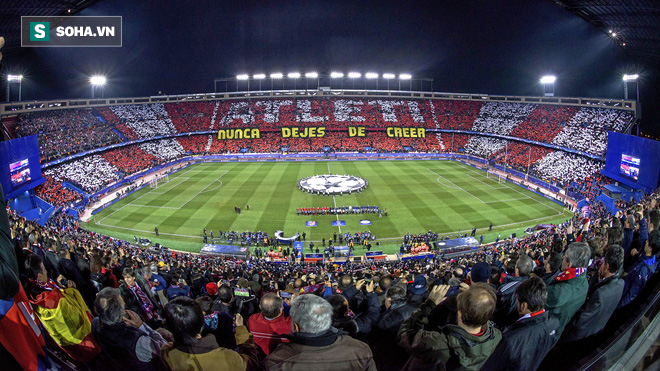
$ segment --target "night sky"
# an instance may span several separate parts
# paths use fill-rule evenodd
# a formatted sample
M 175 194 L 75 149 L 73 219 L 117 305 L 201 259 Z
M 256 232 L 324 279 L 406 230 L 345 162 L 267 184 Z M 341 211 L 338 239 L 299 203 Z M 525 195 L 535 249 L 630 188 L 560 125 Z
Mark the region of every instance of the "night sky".
M 658 108 L 653 104 L 658 98 L 658 66 L 631 58 L 604 33 L 548 1 L 363 1 L 301 1 L 269 2 L 106 0 L 87 9 L 79 15 L 123 15 L 123 48 L 34 48 L 3 61 L 8 73 L 24 73 L 23 100 L 86 97 L 90 95 L 88 75 L 99 73 L 108 75 L 105 97 L 156 95 L 160 91 L 167 94 L 213 92 L 213 78 L 235 76 L 242 73 L 301 72 L 321 72 L 342 71 L 410 73 L 415 77 L 433 77 L 435 91 L 516 95 L 541 95 L 540 75 L 557 74 L 556 96 L 571 96 L 623 98 L 622 73 L 640 73 L 644 121 L 642 130 L 660 132 L 657 128 Z

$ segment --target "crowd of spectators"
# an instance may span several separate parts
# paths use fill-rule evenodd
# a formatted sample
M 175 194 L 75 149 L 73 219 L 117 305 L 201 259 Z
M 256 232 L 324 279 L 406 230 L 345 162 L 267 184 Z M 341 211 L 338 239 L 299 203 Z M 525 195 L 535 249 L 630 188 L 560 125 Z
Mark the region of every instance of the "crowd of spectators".
M 531 104 L 505 103 L 500 102 L 494 103 L 491 102 L 483 104 L 479 115 L 474 122 L 471 131 L 505 135 L 509 135 L 513 129 L 526 119 L 531 112 L 535 109 L 536 105 Z
M 577 212 L 570 220 L 523 238 L 513 239 L 463 255 L 420 260 L 305 264 L 273 262 L 251 256 L 241 260 L 150 249 L 82 229 L 72 217 L 60 212 L 44 228 L 9 211 L 9 229 L 16 255 L 22 287 L 46 336 L 46 345 L 53 354 L 92 368 L 125 369 L 165 368 L 228 369 L 403 369 L 450 368 L 527 370 L 538 368 L 541 363 L 570 362 L 567 352 L 588 353 L 588 341 L 597 341 L 612 317 L 628 318 L 646 284 L 656 272 L 660 243 L 658 194 L 654 193 L 614 216 L 595 204 L 588 216 Z M 12 368 L 38 358 L 37 348 L 31 354 L 12 355 L 4 366 Z M 438 236 L 432 233 L 406 237 L 411 241 L 430 241 Z
M 510 135 L 520 138 L 528 139 L 540 142 L 551 143 L 564 126 L 578 111 L 578 107 L 551 105 L 537 105 L 531 113 L 517 126 L 511 131 Z
M 45 170 L 44 174 L 51 177 L 58 182 L 68 181 L 81 188 L 84 192 L 92 193 L 113 182 L 120 178 L 119 169 L 105 160 L 101 155 L 91 155 L 83 158 L 52 167 Z
M 618 110 L 606 108 L 582 108 L 569 120 L 563 129 L 554 139 L 551 143 L 558 145 L 597 155 L 604 155 L 607 145 L 607 131 L 613 131 L 618 132 L 622 131 L 629 122 L 633 119 L 632 114 Z
M 210 130 L 211 122 L 216 105 L 219 102 L 213 101 L 199 101 L 195 102 L 189 102 L 167 103 L 163 105 L 177 132 L 182 133 L 205 131 Z
M 139 146 L 142 150 L 151 154 L 162 160 L 168 160 L 177 158 L 181 156 L 185 153 L 184 149 L 177 139 L 163 139 L 159 140 L 143 143 L 139 144 Z
M 584 179 L 598 172 L 604 167 L 604 163 L 577 155 L 561 151 L 553 151 L 536 163 L 530 174 L 541 179 L 549 181 L 552 183 L 572 181 L 578 179 Z
M 118 117 L 121 123 L 125 125 L 137 134 L 138 138 L 142 139 L 146 139 L 159 136 L 175 134 L 176 130 L 163 104 L 155 103 L 157 104 L 124 105 L 110 106 L 110 110 Z
M 451 100 L 433 100 L 431 103 L 431 108 L 434 114 L 438 129 L 466 130 L 471 130 L 482 108 L 483 102 L 473 101 Z
M 95 117 L 91 109 L 67 109 L 42 112 L 36 112 L 20 116 L 15 132 L 18 137 L 22 137 L 37 134 L 41 159 L 47 161 L 95 148 L 101 147 L 120 142 L 119 136 L 112 131 L 112 127 Z
M 81 194 L 68 188 L 64 187 L 62 183 L 49 176 L 46 176 L 46 182 L 42 184 L 35 189 L 35 194 L 43 200 L 54 206 L 61 207 L 68 206 L 79 201 L 83 198 Z
M 153 166 L 157 159 L 154 155 L 143 150 L 138 145 L 134 145 L 130 146 L 126 146 L 110 150 L 103 153 L 102 156 L 107 162 L 116 167 L 126 176 L 149 168 Z

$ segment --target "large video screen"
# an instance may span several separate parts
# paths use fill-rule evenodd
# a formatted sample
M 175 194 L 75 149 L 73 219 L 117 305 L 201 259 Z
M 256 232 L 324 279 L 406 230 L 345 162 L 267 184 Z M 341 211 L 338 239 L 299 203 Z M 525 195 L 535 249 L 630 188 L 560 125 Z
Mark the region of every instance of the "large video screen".
M 11 182 L 14 187 L 29 181 L 31 180 L 28 158 L 18 161 L 9 164 Z
M 24 192 L 35 187 L 44 182 L 42 177 L 37 134 L 32 136 L 24 137 L 0 142 L 0 181 L 5 199 L 13 198 L 21 192 Z
M 660 172 L 660 142 L 645 138 L 613 132 L 608 132 L 608 137 L 606 161 L 605 166 L 601 173 L 624 185 L 630 186 L 635 189 L 644 189 L 647 193 L 657 189 Z
M 639 179 L 640 163 L 640 159 L 627 154 L 622 154 L 621 158 L 620 173 L 623 176 L 636 181 Z

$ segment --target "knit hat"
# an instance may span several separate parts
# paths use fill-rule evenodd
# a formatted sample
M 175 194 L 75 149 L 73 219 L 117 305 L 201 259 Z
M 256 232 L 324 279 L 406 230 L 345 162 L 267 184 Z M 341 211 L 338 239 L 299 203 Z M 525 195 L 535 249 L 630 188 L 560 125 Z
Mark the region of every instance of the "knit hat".
M 414 280 L 410 288 L 410 292 L 413 294 L 418 295 L 424 294 L 427 290 L 427 282 L 426 277 L 422 276 L 424 275 L 418 275 Z
M 478 262 L 480 263 L 475 264 L 471 272 L 471 280 L 473 283 L 482 282 L 488 282 L 491 275 L 491 267 L 488 263 L 482 262 Z
M 212 282 L 206 284 L 206 292 L 211 295 L 216 295 L 218 290 L 218 287 L 216 283 Z

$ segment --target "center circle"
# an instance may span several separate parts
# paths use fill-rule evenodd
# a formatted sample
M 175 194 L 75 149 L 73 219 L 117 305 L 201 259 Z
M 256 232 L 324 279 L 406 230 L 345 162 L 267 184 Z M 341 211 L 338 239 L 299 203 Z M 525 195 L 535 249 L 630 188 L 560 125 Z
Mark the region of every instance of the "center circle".
M 363 178 L 351 175 L 322 174 L 300 179 L 298 183 L 300 190 L 314 194 L 329 195 L 339 195 L 356 193 L 366 189 L 368 182 Z

